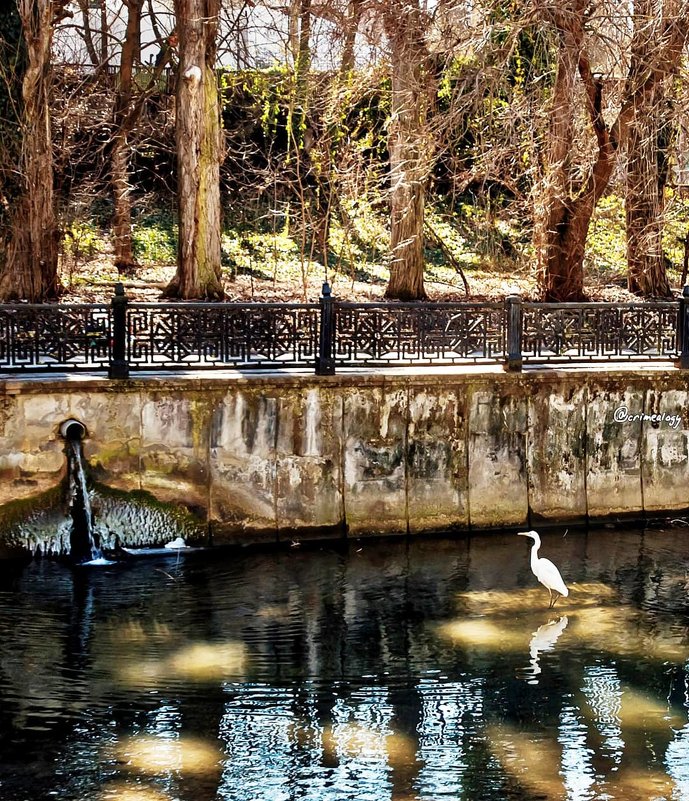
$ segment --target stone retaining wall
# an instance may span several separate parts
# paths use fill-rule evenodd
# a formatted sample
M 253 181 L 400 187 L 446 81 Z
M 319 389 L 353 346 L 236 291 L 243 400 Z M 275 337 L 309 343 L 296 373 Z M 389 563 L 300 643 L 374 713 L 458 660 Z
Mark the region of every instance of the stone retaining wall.
M 146 491 L 160 501 L 189 508 L 211 527 L 213 542 L 255 542 L 322 534 L 324 529 L 347 530 L 352 535 L 537 525 L 543 521 L 566 522 L 625 515 L 633 517 L 689 508 L 689 448 L 688 379 L 677 369 L 638 369 L 531 370 L 513 374 L 499 370 L 362 372 L 326 377 L 288 373 L 135 378 L 126 382 L 87 377 L 0 381 L 0 505 L 32 497 L 59 484 L 66 471 L 65 447 L 57 429 L 63 420 L 76 417 L 87 427 L 84 451 L 93 480 L 116 489 Z M 615 412 L 625 406 L 629 419 L 615 421 Z

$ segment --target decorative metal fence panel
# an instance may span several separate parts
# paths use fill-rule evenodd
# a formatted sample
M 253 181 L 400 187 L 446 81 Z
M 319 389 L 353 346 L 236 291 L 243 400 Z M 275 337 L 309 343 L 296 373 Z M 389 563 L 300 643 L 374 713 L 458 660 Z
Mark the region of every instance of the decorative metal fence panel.
M 127 311 L 128 335 L 127 358 L 130 368 L 141 369 L 200 368 L 230 368 L 276 366 L 313 366 L 318 343 L 319 304 L 242 304 L 200 303 L 150 304 L 129 304 Z
M 503 303 L 351 303 L 333 299 L 326 284 L 320 303 L 129 303 L 119 283 L 111 304 L 70 305 L 18 304 L 0 305 L 0 372 L 105 370 L 111 378 L 126 378 L 132 370 L 293 367 L 314 369 L 318 375 L 327 375 L 342 367 L 501 363 L 508 369 L 519 370 L 523 364 L 590 363 L 600 361 L 675 361 L 684 369 L 689 369 L 689 286 L 679 301 L 623 304 L 609 303 L 556 304 L 524 303 L 516 296 Z
M 557 362 L 609 360 L 670 359 L 676 356 L 678 351 L 678 322 L 679 304 L 674 301 L 642 304 L 604 304 L 600 303 L 564 304 L 523 303 L 521 352 L 524 362 Z
M 367 365 L 384 366 L 418 364 L 450 364 L 472 362 L 499 362 L 505 358 L 505 304 L 437 303 L 407 303 L 361 304 L 335 302 L 334 360 L 338 365 Z
M 22 371 L 79 370 L 107 370 L 111 359 L 111 310 L 109 304 L 74 305 L 17 304 L 0 306 L 0 370 Z

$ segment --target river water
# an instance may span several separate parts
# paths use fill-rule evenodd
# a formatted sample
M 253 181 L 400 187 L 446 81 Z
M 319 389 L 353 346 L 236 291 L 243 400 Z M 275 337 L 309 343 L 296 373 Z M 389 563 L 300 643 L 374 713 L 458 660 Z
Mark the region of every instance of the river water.
M 660 529 L 544 533 L 541 554 L 555 560 L 572 592 L 549 611 L 548 596 L 529 571 L 529 540 L 506 533 L 463 538 L 350 543 L 347 548 L 303 546 L 277 552 L 227 552 L 135 560 L 107 568 L 74 568 L 48 561 L 0 568 L 0 800 L 5 801 L 165 801 L 315 801 L 609 799 L 689 799 L 688 565 L 689 529 L 677 523 Z

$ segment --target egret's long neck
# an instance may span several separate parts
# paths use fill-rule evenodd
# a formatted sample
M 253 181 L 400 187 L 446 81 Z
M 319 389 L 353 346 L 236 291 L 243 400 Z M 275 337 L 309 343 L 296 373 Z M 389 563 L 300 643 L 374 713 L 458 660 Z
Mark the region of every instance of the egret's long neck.
M 541 544 L 535 541 L 531 549 L 530 560 L 531 568 L 534 573 L 536 568 L 538 557 L 538 551 Z

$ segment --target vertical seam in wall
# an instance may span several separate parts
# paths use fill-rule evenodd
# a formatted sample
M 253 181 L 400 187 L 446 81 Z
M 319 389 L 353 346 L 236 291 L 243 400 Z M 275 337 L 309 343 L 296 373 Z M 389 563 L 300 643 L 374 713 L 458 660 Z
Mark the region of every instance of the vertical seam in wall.
M 409 499 L 409 438 L 410 416 L 410 400 L 411 386 L 407 382 L 406 392 L 405 437 L 404 447 L 403 451 L 404 455 L 405 487 L 405 512 L 406 534 L 408 537 L 410 534 Z
M 526 399 L 525 420 L 525 428 L 523 440 L 523 456 L 524 472 L 526 488 L 527 518 L 526 522 L 530 529 L 532 525 L 531 497 L 530 486 L 530 476 L 531 472 L 529 462 L 529 446 L 531 438 L 530 433 L 530 422 L 531 400 L 527 394 Z
M 465 464 L 466 486 L 466 520 L 467 530 L 471 530 L 472 526 L 471 509 L 470 474 L 470 432 L 470 398 L 472 391 L 469 384 L 463 393 L 464 397 L 463 413 L 464 415 L 464 434 L 465 456 L 464 460 Z
M 589 393 L 590 389 L 588 384 L 585 384 L 583 396 L 584 406 L 584 411 L 583 415 L 584 419 L 583 446 L 583 471 L 584 501 L 585 505 L 584 512 L 584 516 L 587 526 L 590 518 L 589 513 L 588 484 L 589 443 L 588 417 L 589 399 Z
M 215 415 L 217 414 L 218 402 L 218 398 L 212 395 L 212 403 L 206 414 L 207 436 L 206 461 L 207 481 L 207 502 L 206 525 L 208 541 L 212 545 L 211 507 L 211 494 L 212 480 L 211 459 L 212 439 Z
M 648 387 L 643 391 L 642 410 L 642 418 L 640 424 L 638 448 L 639 470 L 641 505 L 641 511 L 644 516 L 646 511 L 645 505 L 644 478 L 644 462 L 642 449 L 644 443 L 645 417 L 647 406 Z
M 345 430 L 345 417 L 346 397 L 348 389 L 344 387 L 344 391 L 338 393 L 339 397 L 340 411 L 339 453 L 340 469 L 340 476 L 339 481 L 340 485 L 341 507 L 341 524 L 346 535 L 348 529 L 345 490 L 346 492 L 345 466 L 346 453 Z
M 140 387 L 137 393 L 139 397 L 139 437 L 138 460 L 138 476 L 139 490 L 143 491 L 143 466 L 144 433 L 143 410 L 144 401 L 142 388 Z
M 278 447 L 281 411 L 280 396 L 276 391 L 274 399 L 276 404 L 274 434 L 272 442 L 273 458 L 273 496 L 274 518 L 274 533 L 276 542 L 280 540 L 279 531 L 278 501 L 279 493 L 278 488 L 279 478 Z M 269 413 L 269 408 L 266 404 L 266 413 Z M 301 401 L 301 393 L 300 395 L 300 403 Z M 300 414 L 300 422 L 302 417 Z

